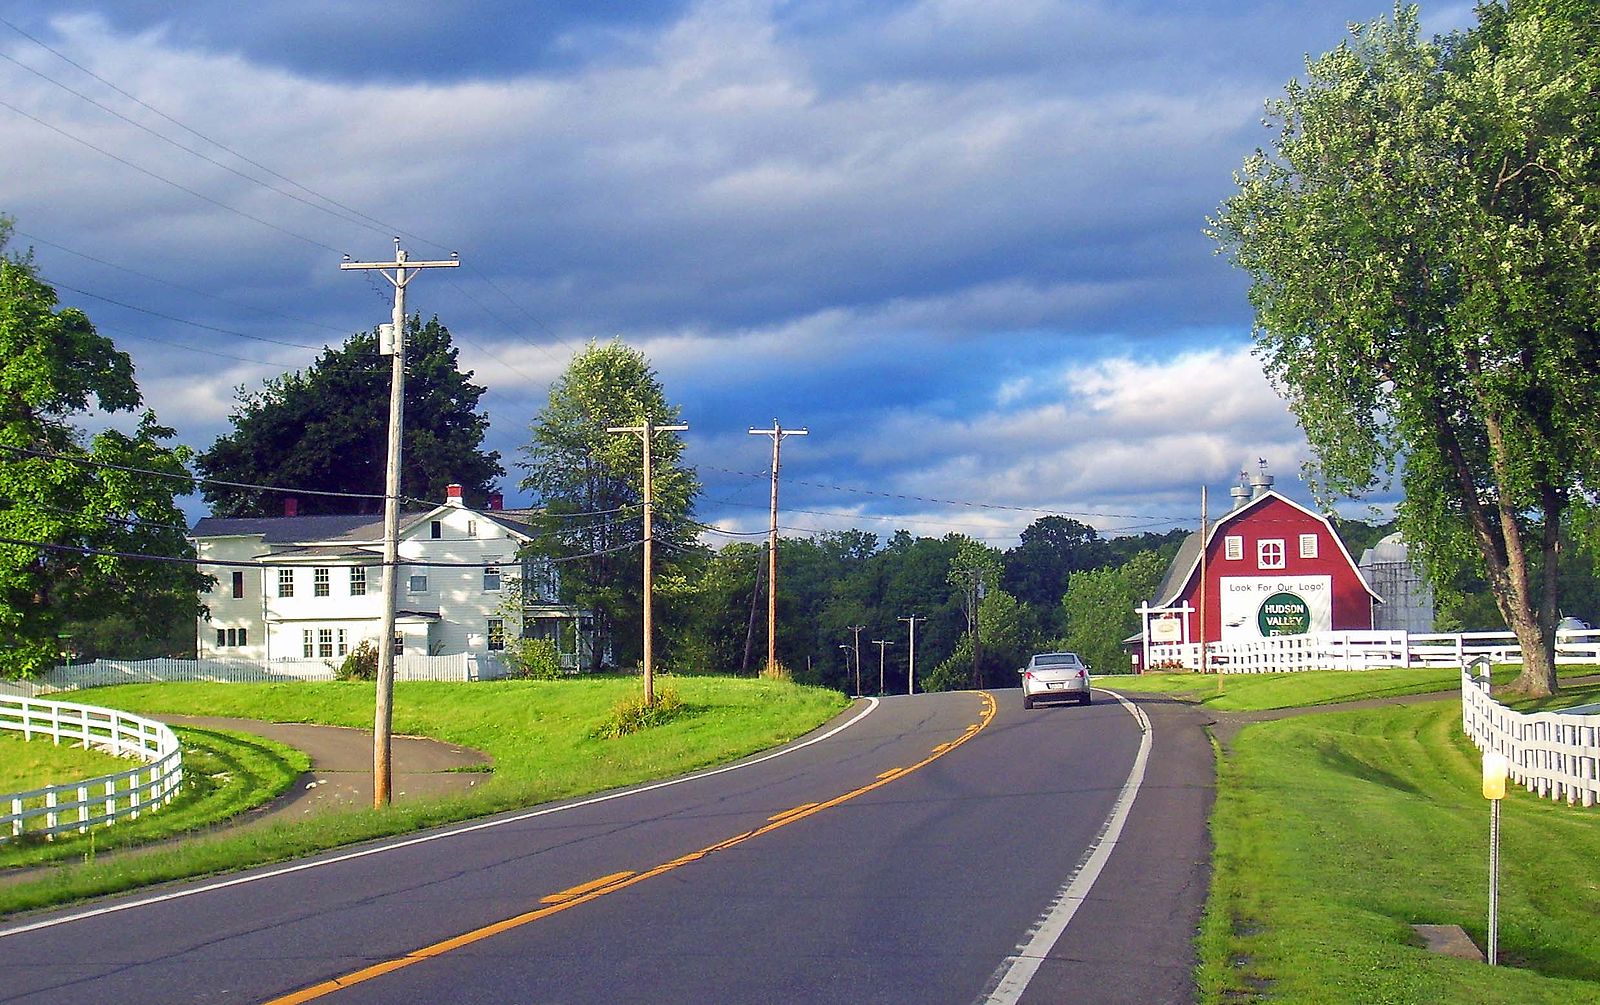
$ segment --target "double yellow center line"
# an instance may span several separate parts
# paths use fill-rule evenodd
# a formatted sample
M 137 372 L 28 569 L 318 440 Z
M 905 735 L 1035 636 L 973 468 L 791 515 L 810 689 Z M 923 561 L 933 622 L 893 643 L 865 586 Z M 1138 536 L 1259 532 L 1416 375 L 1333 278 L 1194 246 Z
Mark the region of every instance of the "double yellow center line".
M 883 772 L 872 782 L 828 800 L 803 804 L 771 816 L 763 826 L 749 830 L 641 872 L 621 871 L 542 897 L 538 908 L 417 949 L 405 955 L 387 960 L 268 1001 L 265 1005 L 298 1005 L 504 933 L 661 875 L 856 798 L 921 769 L 972 738 L 989 724 L 996 712 L 996 701 L 988 692 L 978 692 L 982 702 L 979 721 L 968 725 L 960 738 L 934 747 L 930 755 L 912 765 Z

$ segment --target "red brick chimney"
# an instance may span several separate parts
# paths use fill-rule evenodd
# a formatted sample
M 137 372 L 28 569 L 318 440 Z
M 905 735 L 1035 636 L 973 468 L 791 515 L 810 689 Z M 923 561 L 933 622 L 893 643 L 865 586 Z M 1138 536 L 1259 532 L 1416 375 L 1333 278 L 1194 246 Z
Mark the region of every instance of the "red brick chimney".
M 462 485 L 458 483 L 452 483 L 447 485 L 446 494 L 446 504 L 455 507 L 464 507 L 463 491 L 464 490 Z
M 283 499 L 283 515 L 286 517 L 296 517 L 298 514 L 298 502 L 297 498 L 290 496 Z

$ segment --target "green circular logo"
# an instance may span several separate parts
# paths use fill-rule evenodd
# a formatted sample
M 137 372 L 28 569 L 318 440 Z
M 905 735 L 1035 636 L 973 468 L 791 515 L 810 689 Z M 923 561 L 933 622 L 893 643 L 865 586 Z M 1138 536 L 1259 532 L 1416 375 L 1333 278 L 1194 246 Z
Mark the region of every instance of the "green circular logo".
M 1302 635 L 1309 632 L 1311 625 L 1311 614 L 1308 603 L 1298 595 L 1287 592 L 1279 592 L 1268 597 L 1261 605 L 1258 611 L 1257 623 L 1262 636 L 1267 637 Z

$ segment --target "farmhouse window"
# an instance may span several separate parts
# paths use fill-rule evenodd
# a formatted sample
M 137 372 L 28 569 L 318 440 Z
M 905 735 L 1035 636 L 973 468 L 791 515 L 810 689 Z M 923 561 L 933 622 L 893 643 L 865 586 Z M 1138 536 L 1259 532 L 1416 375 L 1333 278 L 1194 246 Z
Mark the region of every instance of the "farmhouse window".
M 241 648 L 247 645 L 247 629 L 242 627 L 238 629 L 238 644 Z
M 485 565 L 483 572 L 483 592 L 499 592 L 501 588 L 501 572 L 497 563 L 490 563 Z
M 216 631 L 217 638 L 216 643 L 217 648 L 222 648 L 226 646 L 226 633 L 225 629 L 218 628 Z
M 1318 559 L 1318 535 L 1313 533 L 1299 535 L 1299 557 L 1305 559 Z
M 477 536 L 477 520 L 467 520 L 467 535 L 469 538 Z
M 358 566 L 352 566 L 349 571 L 351 596 L 362 596 L 366 595 L 367 579 L 367 572 L 366 567 Z
M 331 658 L 334 654 L 333 632 L 332 628 L 318 629 L 318 656 L 322 658 Z
M 303 657 L 309 659 L 315 656 L 314 634 L 312 630 L 308 629 L 304 629 L 302 633 L 303 649 Z
M 236 599 L 244 597 L 244 572 L 235 570 L 232 574 L 232 596 Z
M 337 630 L 337 655 L 342 657 L 348 654 L 348 635 L 346 629 L 341 628 Z
M 487 623 L 487 646 L 490 651 L 504 651 L 505 645 L 504 620 L 497 618 L 490 618 Z
M 430 535 L 432 539 L 438 539 L 442 538 L 442 521 L 435 520 L 431 522 Z
M 314 597 L 330 597 L 331 570 L 327 568 L 314 568 Z
M 408 592 L 418 594 L 428 592 L 428 577 L 425 575 L 413 575 L 408 578 Z
M 294 596 L 294 569 L 278 569 L 278 597 L 283 598 L 289 598 Z
M 1284 569 L 1286 565 L 1286 555 L 1285 542 L 1281 539 L 1258 540 L 1258 567 L 1263 570 L 1274 569 Z
M 1235 561 L 1243 559 L 1243 538 L 1240 536 L 1232 535 L 1225 538 L 1225 559 Z

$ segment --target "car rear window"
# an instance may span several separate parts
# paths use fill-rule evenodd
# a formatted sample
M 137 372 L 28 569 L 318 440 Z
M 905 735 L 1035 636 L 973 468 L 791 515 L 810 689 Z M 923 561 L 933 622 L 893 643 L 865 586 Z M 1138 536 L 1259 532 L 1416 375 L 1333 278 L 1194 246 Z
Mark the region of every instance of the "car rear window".
M 1076 654 L 1067 653 L 1063 654 L 1047 654 L 1035 655 L 1032 660 L 1034 666 L 1077 666 L 1081 661 Z

